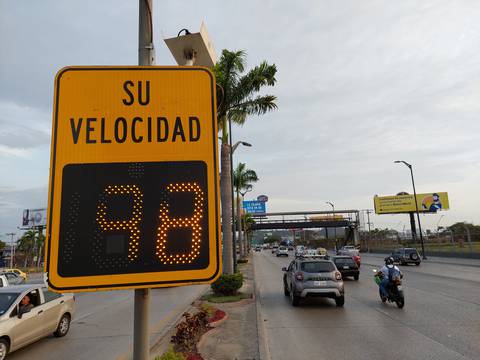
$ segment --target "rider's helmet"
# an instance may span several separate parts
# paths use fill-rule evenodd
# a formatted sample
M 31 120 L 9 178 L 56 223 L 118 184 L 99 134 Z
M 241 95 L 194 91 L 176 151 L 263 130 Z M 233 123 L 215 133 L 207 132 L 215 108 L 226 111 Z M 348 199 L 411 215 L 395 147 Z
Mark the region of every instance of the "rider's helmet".
M 394 261 L 393 257 L 386 257 L 385 260 L 385 265 L 388 267 L 392 267 L 394 265 Z

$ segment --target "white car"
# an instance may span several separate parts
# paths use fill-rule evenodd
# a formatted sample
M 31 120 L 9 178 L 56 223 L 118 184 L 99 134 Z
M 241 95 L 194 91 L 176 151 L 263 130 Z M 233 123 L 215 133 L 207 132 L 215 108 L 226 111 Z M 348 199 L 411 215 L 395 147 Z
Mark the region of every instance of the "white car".
M 281 256 L 285 256 L 288 257 L 288 251 L 287 247 L 283 246 L 281 246 L 277 249 L 276 254 L 277 257 Z
M 75 310 L 75 299 L 73 294 L 58 294 L 50 291 L 44 286 L 40 284 L 31 284 L 29 285 L 16 285 L 0 288 L 0 360 L 4 360 L 8 353 L 12 352 L 40 339 L 53 334 L 57 337 L 63 337 L 68 333 Z M 23 310 L 20 306 L 22 299 L 26 296 L 28 296 L 33 307 Z
M 10 285 L 8 280 L 6 276 L 2 274 L 0 276 L 0 287 L 6 287 Z

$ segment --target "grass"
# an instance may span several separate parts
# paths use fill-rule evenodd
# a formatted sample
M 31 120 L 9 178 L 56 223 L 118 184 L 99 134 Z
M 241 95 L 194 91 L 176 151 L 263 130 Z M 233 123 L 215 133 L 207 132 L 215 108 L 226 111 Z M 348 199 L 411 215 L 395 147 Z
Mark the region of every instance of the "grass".
M 200 300 L 208 301 L 214 303 L 226 303 L 239 301 L 244 299 L 248 299 L 252 297 L 252 294 L 240 293 L 240 291 L 237 295 L 227 296 L 216 295 L 212 293 L 207 294 L 202 296 Z

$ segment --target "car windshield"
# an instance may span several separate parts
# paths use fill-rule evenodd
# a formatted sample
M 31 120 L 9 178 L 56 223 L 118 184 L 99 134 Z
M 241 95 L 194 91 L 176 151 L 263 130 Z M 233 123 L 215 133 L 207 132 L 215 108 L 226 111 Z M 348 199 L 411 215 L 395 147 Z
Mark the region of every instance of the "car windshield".
M 406 249 L 405 252 L 407 254 L 416 254 L 417 252 L 417 250 L 415 249 Z
M 17 298 L 19 294 L 17 293 L 0 293 L 0 315 L 3 315 Z
M 301 270 L 305 272 L 313 273 L 330 272 L 335 270 L 333 269 L 335 269 L 333 264 L 329 262 L 303 262 L 301 265 Z
M 337 258 L 339 259 L 334 259 L 335 264 L 340 265 L 353 265 L 354 263 L 354 261 L 350 258 Z
M 279 250 L 286 250 L 286 247 L 279 247 Z

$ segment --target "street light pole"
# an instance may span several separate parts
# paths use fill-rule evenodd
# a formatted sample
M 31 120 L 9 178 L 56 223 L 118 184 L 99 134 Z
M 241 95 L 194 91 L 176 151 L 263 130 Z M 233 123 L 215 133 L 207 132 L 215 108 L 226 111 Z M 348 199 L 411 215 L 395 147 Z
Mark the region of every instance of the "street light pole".
M 229 125 L 229 134 L 230 156 L 230 164 L 231 188 L 232 210 L 232 232 L 233 262 L 234 272 L 238 271 L 237 270 L 236 242 L 235 216 L 234 186 L 233 167 L 233 154 L 240 144 L 249 147 L 253 146 L 251 144 L 243 141 L 238 141 L 232 146 L 232 131 L 231 118 L 228 119 Z
M 420 238 L 422 249 L 422 259 L 426 260 L 427 259 L 425 253 L 424 243 L 419 214 L 418 204 L 415 185 L 414 181 L 413 170 L 413 166 L 410 164 L 404 161 L 400 161 L 396 160 L 398 161 L 394 161 L 394 163 L 402 163 L 406 165 L 409 169 L 410 170 L 414 196 L 418 225 L 420 234 Z
M 335 250 L 336 252 L 338 248 L 336 232 L 336 227 L 334 227 L 334 236 L 335 246 Z M 334 222 L 335 220 L 335 211 L 334 204 L 330 202 L 325 202 L 328 204 L 333 207 L 332 208 L 333 213 L 332 216 Z

